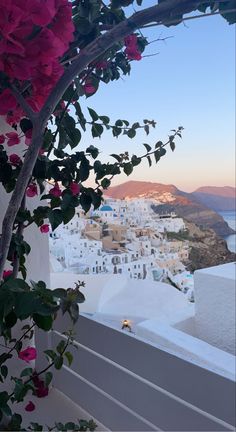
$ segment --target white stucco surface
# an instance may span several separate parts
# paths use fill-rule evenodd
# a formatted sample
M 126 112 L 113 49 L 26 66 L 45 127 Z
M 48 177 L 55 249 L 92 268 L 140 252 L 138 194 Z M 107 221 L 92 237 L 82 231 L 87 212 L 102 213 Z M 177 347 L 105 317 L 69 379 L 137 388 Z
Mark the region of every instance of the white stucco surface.
M 236 360 L 234 356 L 215 347 L 199 339 L 174 328 L 157 320 L 148 320 L 137 324 L 135 332 L 137 336 L 154 343 L 163 348 L 170 350 L 175 354 L 181 354 L 186 359 L 197 363 L 204 367 L 206 367 L 223 374 L 229 378 L 235 380 L 236 366 Z
M 148 280 L 143 280 L 129 279 L 121 276 L 116 278 L 114 276 L 112 280 L 112 285 L 105 286 L 98 309 L 98 313 L 103 314 L 108 314 L 120 317 L 141 317 L 144 319 L 158 318 L 163 322 L 174 323 L 177 321 L 186 319 L 194 314 L 194 305 L 189 303 L 185 295 L 170 285 L 160 282 L 156 282 Z M 111 289 L 113 294 L 111 297 Z
M 196 310 L 195 320 L 196 330 L 199 338 L 215 346 L 232 354 L 235 354 L 236 332 L 236 322 L 235 318 L 236 314 L 236 286 L 235 275 L 236 267 L 235 263 L 232 263 L 197 271 L 194 273 L 195 298 Z

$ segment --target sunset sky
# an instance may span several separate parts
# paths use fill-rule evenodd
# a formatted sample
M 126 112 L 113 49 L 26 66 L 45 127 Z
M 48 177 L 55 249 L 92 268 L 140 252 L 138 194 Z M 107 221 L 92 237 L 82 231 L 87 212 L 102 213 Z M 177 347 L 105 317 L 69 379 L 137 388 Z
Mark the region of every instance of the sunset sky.
M 92 145 L 98 145 L 102 152 L 101 158 L 105 158 L 111 153 L 127 150 L 131 153 L 142 154 L 143 150 L 142 142 L 146 142 L 152 145 L 159 139 L 165 140 L 170 130 L 181 125 L 185 128 L 182 141 L 178 140 L 175 153 L 169 151 L 159 164 L 149 168 L 146 161 L 134 171 L 131 177 L 121 176 L 113 181 L 113 185 L 128 180 L 145 180 L 164 183 L 171 183 L 184 190 L 191 191 L 202 185 L 235 186 L 234 156 L 235 147 L 235 28 L 218 16 L 189 21 L 176 27 L 157 27 L 146 32 L 150 41 L 159 37 L 172 37 L 164 42 L 152 43 L 147 49 L 146 54 L 160 53 L 153 57 L 145 58 L 138 62 L 133 62 L 131 76 L 107 85 L 101 85 L 98 93 L 90 99 L 84 100 L 83 105 L 92 107 L 101 115 L 107 114 L 114 120 L 121 118 L 140 122 L 145 118 L 157 120 L 157 128 L 147 137 L 140 133 L 132 140 L 125 137 L 114 139 L 110 133 L 105 133 L 101 140 L 95 139 Z M 153 4 L 151 0 L 145 2 L 145 6 Z

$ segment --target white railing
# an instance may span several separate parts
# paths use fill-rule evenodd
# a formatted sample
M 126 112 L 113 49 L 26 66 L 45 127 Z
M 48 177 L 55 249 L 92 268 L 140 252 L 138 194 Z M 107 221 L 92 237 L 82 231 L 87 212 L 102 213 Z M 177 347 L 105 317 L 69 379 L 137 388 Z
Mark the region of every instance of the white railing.
M 71 368 L 63 366 L 62 370 L 54 373 L 54 386 L 61 391 L 108 428 L 113 431 L 149 431 L 153 430 L 176 431 L 215 431 L 234 430 L 235 418 L 235 382 L 217 373 L 199 366 L 131 335 L 107 326 L 85 316 L 80 316 L 75 329 L 77 334 L 76 343 L 78 349 L 73 351 L 74 359 Z M 47 337 L 45 332 L 37 331 L 36 338 L 36 344 L 40 351 L 56 346 L 60 339 L 64 337 L 61 333 L 70 327 L 68 319 L 64 317 L 57 320 L 54 330 Z M 37 362 L 37 368 L 44 366 L 44 358 L 39 358 Z

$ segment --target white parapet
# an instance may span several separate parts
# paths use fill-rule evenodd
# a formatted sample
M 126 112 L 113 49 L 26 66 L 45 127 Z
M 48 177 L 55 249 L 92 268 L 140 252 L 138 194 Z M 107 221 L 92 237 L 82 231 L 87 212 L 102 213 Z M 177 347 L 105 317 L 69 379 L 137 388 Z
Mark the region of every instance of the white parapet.
M 234 262 L 222 265 L 196 271 L 194 275 L 195 299 L 195 321 L 198 338 L 199 338 L 211 344 L 232 354 L 235 354 L 236 336 L 235 323 L 236 310 L 236 287 L 235 280 L 236 266 Z

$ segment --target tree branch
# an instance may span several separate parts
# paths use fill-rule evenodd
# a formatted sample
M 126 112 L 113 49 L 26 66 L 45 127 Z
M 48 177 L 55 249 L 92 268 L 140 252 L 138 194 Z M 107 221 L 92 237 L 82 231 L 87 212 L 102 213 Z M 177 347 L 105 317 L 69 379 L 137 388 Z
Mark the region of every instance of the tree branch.
M 24 163 L 18 177 L 15 188 L 13 192 L 6 212 L 2 224 L 2 235 L 0 241 L 0 280 L 1 280 L 11 240 L 13 227 L 14 222 L 24 196 L 25 192 L 31 177 L 32 171 L 35 164 L 38 156 L 38 152 L 42 145 L 43 139 L 43 134 L 47 119 L 45 116 L 45 121 L 40 123 L 36 121 L 33 124 L 33 129 L 32 142 L 27 152 L 26 153 Z
M 35 118 L 37 114 L 33 111 L 23 96 L 14 85 L 10 85 L 10 88 L 12 93 L 15 97 L 19 104 L 22 108 L 27 116 L 32 122 L 34 118 Z
M 38 156 L 38 152 L 41 147 L 42 143 L 44 129 L 50 116 L 67 88 L 76 77 L 93 61 L 103 54 L 117 42 L 121 40 L 135 30 L 147 24 L 155 22 L 160 23 L 173 19 L 180 14 L 185 14 L 197 9 L 205 1 L 193 0 L 168 0 L 157 5 L 148 8 L 134 14 L 129 18 L 116 25 L 113 29 L 98 37 L 81 51 L 79 57 L 67 68 L 47 99 L 42 109 L 38 114 L 34 114 L 32 121 L 33 125 L 33 132 L 32 143 L 25 155 L 25 159 L 19 175 L 18 179 L 2 224 L 2 236 L 0 244 L 0 281 L 2 276 L 5 263 L 10 244 L 14 221 L 22 201 L 24 193 L 29 181 L 36 161 Z

